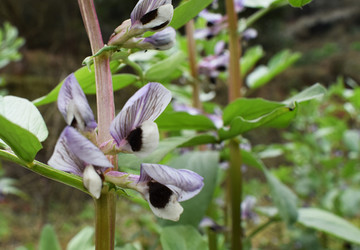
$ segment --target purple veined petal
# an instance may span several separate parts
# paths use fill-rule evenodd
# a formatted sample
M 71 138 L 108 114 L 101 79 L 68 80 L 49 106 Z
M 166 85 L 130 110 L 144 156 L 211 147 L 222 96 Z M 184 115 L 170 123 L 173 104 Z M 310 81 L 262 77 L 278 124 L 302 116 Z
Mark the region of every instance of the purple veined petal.
M 160 30 L 167 26 L 170 22 L 172 18 L 173 14 L 173 7 L 170 0 L 140 0 L 137 4 L 133 10 L 131 14 L 131 22 L 132 24 L 131 29 L 151 30 L 155 31 Z
M 176 35 L 176 31 L 172 27 L 168 27 L 151 36 L 146 38 L 141 42 L 139 44 L 140 47 L 144 49 L 149 49 L 166 50 L 172 48 L 175 42 Z
M 53 155 L 51 157 L 48 162 L 49 165 L 54 168 L 62 171 L 71 173 L 80 176 L 82 176 L 85 168 L 85 165 L 83 161 L 82 161 L 77 157 L 75 155 L 69 148 L 67 138 L 65 134 L 68 128 L 72 128 L 68 126 L 64 129 L 59 138 L 56 144 Z
M 213 26 L 216 23 L 221 22 L 223 20 L 223 16 L 221 14 L 217 13 L 213 13 L 208 11 L 209 10 L 203 9 L 199 14 L 200 17 L 204 18 L 207 22 L 212 24 Z
M 171 92 L 159 83 L 151 82 L 146 85 L 137 91 L 127 102 L 123 108 L 120 112 L 115 118 L 112 122 L 110 128 L 110 133 L 117 143 L 119 145 L 128 137 L 133 130 L 141 126 L 143 122 L 148 120 L 153 121 L 161 114 L 169 103 L 171 99 Z
M 224 52 L 226 47 L 226 43 L 225 42 L 221 40 L 222 41 L 217 42 L 215 46 L 214 51 L 215 55 L 219 55 L 223 53 Z
M 244 7 L 244 0 L 234 0 L 234 6 L 236 13 L 238 13 L 242 11 L 243 11 Z
M 199 193 L 204 185 L 203 181 L 203 177 L 192 171 L 184 169 L 174 169 L 170 167 L 164 165 L 156 164 L 152 164 L 142 163 L 140 173 L 140 178 L 139 182 L 148 181 L 149 177 L 159 183 L 164 185 L 177 194 L 178 198 L 178 201 L 184 201 L 189 199 L 193 197 Z
M 57 102 L 59 111 L 60 111 L 68 125 L 72 125 L 75 121 L 77 126 L 81 130 L 89 129 L 91 130 L 96 129 L 97 125 L 95 121 L 93 113 L 87 101 L 86 97 L 77 80 L 76 79 L 74 74 L 70 74 L 65 80 L 59 92 Z
M 157 9 L 161 6 L 166 4 L 170 4 L 173 2 L 170 0 L 139 0 L 138 2 L 131 13 L 131 20 L 132 24 L 139 20 L 146 14 L 152 11 Z
M 68 144 L 68 147 L 72 153 L 82 161 L 86 163 L 86 165 L 92 165 L 98 167 L 109 168 L 113 167 L 113 166 L 106 157 L 101 150 L 97 147 L 89 140 L 82 135 L 75 129 L 71 127 L 67 127 L 64 132 L 64 136 Z

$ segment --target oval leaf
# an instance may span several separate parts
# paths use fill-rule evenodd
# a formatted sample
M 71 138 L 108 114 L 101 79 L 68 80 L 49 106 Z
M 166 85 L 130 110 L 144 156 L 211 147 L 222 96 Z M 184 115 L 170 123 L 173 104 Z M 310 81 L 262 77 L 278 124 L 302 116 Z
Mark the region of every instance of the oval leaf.
M 178 51 L 178 52 L 159 62 L 150 67 L 145 73 L 145 79 L 148 81 L 153 81 L 160 82 L 170 76 L 186 58 L 185 54 L 181 51 Z
M 197 250 L 201 249 L 203 250 L 208 249 L 206 242 L 195 228 L 190 226 L 179 225 L 181 226 L 176 226 L 166 227 L 161 231 L 160 238 L 161 243 L 163 250 Z
M 190 20 L 196 16 L 199 12 L 207 7 L 214 0 L 189 0 L 184 2 L 176 8 L 175 7 L 174 14 L 172 20 L 170 24 L 174 29 L 178 29 L 184 25 Z
M 48 224 L 44 226 L 41 233 L 39 245 L 39 250 L 50 250 L 48 249 L 57 250 L 61 250 L 61 247 L 56 234 L 52 226 Z
M 0 114 L 10 121 L 29 131 L 35 135 L 38 139 L 38 140 L 42 142 L 46 139 L 48 135 L 48 131 L 45 123 L 40 113 L 33 103 L 32 103 L 26 99 L 13 96 L 6 96 L 0 99 Z
M 299 215 L 298 222 L 304 226 L 313 228 L 317 230 L 325 232 L 334 236 L 353 243 L 360 244 L 360 230 L 356 227 L 347 221 L 334 214 L 320 209 L 314 208 L 301 208 L 297 211 L 299 211 Z

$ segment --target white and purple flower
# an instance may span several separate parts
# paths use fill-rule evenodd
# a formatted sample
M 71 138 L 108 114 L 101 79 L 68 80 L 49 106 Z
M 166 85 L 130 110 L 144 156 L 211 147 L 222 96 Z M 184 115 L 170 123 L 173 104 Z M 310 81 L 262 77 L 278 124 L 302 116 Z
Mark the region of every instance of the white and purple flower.
M 63 116 L 67 124 L 74 127 L 83 132 L 90 131 L 94 130 L 97 126 L 93 113 L 89 105 L 85 95 L 74 74 L 70 74 L 65 80 L 59 92 L 57 102 L 58 108 L 60 112 Z
M 171 100 L 171 92 L 159 83 L 151 82 L 146 85 L 136 92 L 126 103 L 122 109 L 112 122 L 110 128 L 110 132 L 113 138 L 113 140 L 107 143 L 104 149 L 105 153 L 113 153 L 124 152 L 133 153 L 138 156 L 143 157 L 154 151 L 158 145 L 159 137 L 158 127 L 154 121 L 164 110 Z
M 172 19 L 173 15 L 173 8 L 171 0 L 140 0 L 136 5 L 133 10 L 131 14 L 130 19 L 124 21 L 121 25 L 116 28 L 114 32 L 111 36 L 108 43 L 110 45 L 120 45 L 126 48 L 133 48 L 136 44 L 136 42 L 140 42 L 144 39 L 138 39 L 140 35 L 141 35 L 147 31 L 160 31 L 166 28 Z M 166 36 L 168 46 L 170 38 Z M 156 49 L 159 46 L 155 46 Z
M 67 126 L 61 134 L 56 144 L 53 155 L 51 157 L 48 162 L 49 165 L 59 170 L 77 175 L 83 178 L 84 185 L 95 198 L 99 198 L 101 193 L 102 185 L 102 181 L 100 175 L 102 175 L 103 171 L 113 166 L 101 150 L 81 134 L 73 127 Z
M 147 200 L 150 207 L 154 214 L 160 218 L 177 221 L 183 211 L 183 209 L 179 202 L 187 200 L 193 197 L 199 193 L 203 186 L 203 177 L 192 171 L 185 169 L 174 169 L 164 165 L 143 163 L 141 165 L 140 176 L 123 173 L 119 172 L 111 171 L 106 174 L 105 179 L 120 186 L 133 189 L 139 192 Z

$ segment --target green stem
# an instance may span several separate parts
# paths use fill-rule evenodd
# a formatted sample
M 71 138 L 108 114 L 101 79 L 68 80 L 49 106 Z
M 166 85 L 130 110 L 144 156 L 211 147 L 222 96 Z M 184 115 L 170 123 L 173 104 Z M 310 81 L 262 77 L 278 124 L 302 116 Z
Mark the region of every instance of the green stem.
M 271 218 L 266 222 L 262 224 L 255 229 L 249 234 L 247 238 L 250 240 L 257 234 L 273 223 L 279 221 L 280 221 L 280 219 L 275 217 Z
M 240 74 L 240 58 L 241 54 L 240 39 L 237 29 L 237 15 L 235 11 L 233 0 L 226 0 L 226 10 L 228 18 L 229 47 L 230 53 L 228 86 L 229 90 L 228 95 L 229 93 L 229 102 L 231 102 L 240 97 L 241 97 L 241 93 L 242 81 Z
M 110 70 L 109 53 L 104 53 L 94 58 L 94 62 L 96 86 L 97 107 L 98 121 L 98 135 L 97 140 L 99 145 L 111 139 L 109 128 L 111 123 L 114 118 L 115 111 L 111 72 Z M 95 244 L 97 250 L 105 250 L 114 249 L 115 219 L 115 213 L 116 205 L 114 192 L 109 192 L 104 188 L 100 198 L 101 199 L 95 200 L 96 220 Z M 104 45 L 98 20 L 93 0 L 78 0 L 79 7 L 82 15 L 83 20 L 90 42 L 92 54 L 96 54 Z M 116 171 L 117 167 L 116 157 L 111 157 L 110 159 Z
M 231 221 L 231 249 L 236 250 L 242 250 L 242 240 L 241 217 L 241 211 L 242 189 L 242 174 L 241 169 L 242 161 L 241 154 L 239 146 L 239 142 L 233 139 L 229 141 L 230 157 L 230 165 L 228 171 L 228 180 L 231 209 L 230 217 Z
M 208 239 L 209 243 L 208 244 L 209 246 L 209 250 L 217 250 L 217 236 L 216 232 L 215 232 L 210 228 L 207 229 Z
M 20 159 L 14 154 L 8 151 L 0 150 L 0 159 L 7 160 L 16 163 L 21 166 L 29 170 L 48 178 L 59 182 L 75 188 L 79 190 L 89 194 L 87 190 L 83 185 L 82 179 L 78 176 L 61 171 L 51 167 L 43 163 L 37 161 L 31 162 L 33 163 L 28 163 Z
M 196 60 L 196 45 L 194 37 L 194 20 L 192 19 L 187 23 L 185 27 L 187 40 L 188 54 L 190 68 L 190 72 L 192 77 L 191 83 L 193 90 L 192 96 L 193 102 L 193 107 L 194 107 L 201 110 L 202 108 L 202 104 L 200 100 L 200 88 L 198 78 L 198 72 Z
M 145 80 L 143 71 L 141 67 L 136 63 L 130 60 L 127 57 L 123 59 L 124 63 L 129 66 L 133 68 L 138 75 L 142 84 L 145 84 Z
M 260 9 L 253 14 L 249 17 L 246 20 L 246 27 L 244 28 L 247 28 L 253 25 L 254 23 L 265 15 L 272 10 L 276 8 L 281 7 L 288 4 L 287 3 L 285 0 L 284 2 L 277 4 L 273 4 L 268 7 L 269 8 L 264 8 Z

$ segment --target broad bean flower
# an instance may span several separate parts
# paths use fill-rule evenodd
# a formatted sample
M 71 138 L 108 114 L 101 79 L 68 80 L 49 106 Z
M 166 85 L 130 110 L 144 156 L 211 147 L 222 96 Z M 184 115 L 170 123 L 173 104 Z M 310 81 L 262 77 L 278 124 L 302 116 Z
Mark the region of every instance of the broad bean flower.
M 171 0 L 140 0 L 136 5 L 131 14 L 130 19 L 126 20 L 119 26 L 115 30 L 113 34 L 112 34 L 108 43 L 110 45 L 121 45 L 126 48 L 135 48 L 137 43 L 140 43 L 138 48 L 149 46 L 152 48 L 151 44 L 155 43 L 154 47 L 158 49 L 162 47 L 156 43 L 156 36 L 149 40 L 139 37 L 140 36 L 147 31 L 160 31 L 167 27 L 171 20 L 173 15 L 173 8 Z M 172 35 L 174 30 L 170 31 L 169 29 L 161 36 L 163 36 L 162 40 L 169 46 L 174 39 Z
M 91 109 L 81 88 L 74 75 L 70 74 L 65 80 L 58 97 L 58 107 L 68 125 L 61 134 L 56 144 L 53 155 L 48 161 L 49 165 L 59 170 L 74 174 L 83 178 L 83 184 L 93 197 L 98 199 L 101 194 L 104 179 L 120 186 L 134 189 L 142 194 L 149 203 L 151 210 L 159 217 L 172 220 L 178 220 L 182 210 L 179 202 L 190 198 L 199 193 L 203 185 L 203 178 L 190 170 L 176 170 L 164 165 L 150 164 L 141 164 L 140 176 L 112 171 L 113 167 L 104 154 L 115 154 L 119 152 L 133 153 L 138 156 L 143 157 L 155 150 L 159 141 L 159 132 L 155 120 L 164 110 L 171 100 L 171 92 L 160 84 L 153 82 L 149 83 L 137 91 L 127 102 L 111 124 L 110 133 L 113 139 L 101 145 L 96 145 L 96 123 Z M 126 184 L 122 183 L 123 176 L 127 176 Z M 92 132 L 90 137 L 88 131 Z
M 170 220 L 177 221 L 183 211 L 183 209 L 179 202 L 187 200 L 193 197 L 199 193 L 203 186 L 203 177 L 189 170 L 183 169 L 174 169 L 164 165 L 154 164 L 145 164 L 141 164 L 140 176 L 134 175 L 130 175 L 125 173 L 110 171 L 105 178 L 113 183 L 136 190 L 141 193 L 144 198 L 148 201 L 150 207 L 154 214 L 161 218 Z

